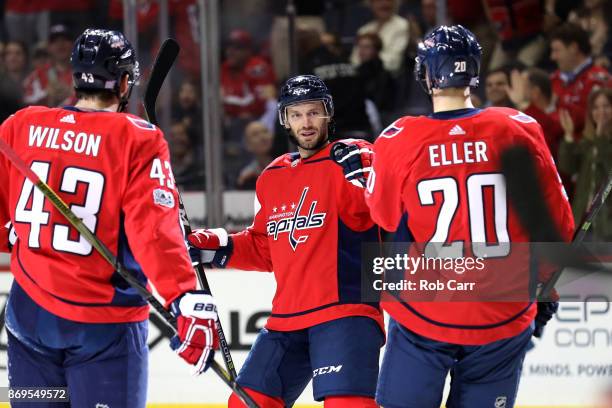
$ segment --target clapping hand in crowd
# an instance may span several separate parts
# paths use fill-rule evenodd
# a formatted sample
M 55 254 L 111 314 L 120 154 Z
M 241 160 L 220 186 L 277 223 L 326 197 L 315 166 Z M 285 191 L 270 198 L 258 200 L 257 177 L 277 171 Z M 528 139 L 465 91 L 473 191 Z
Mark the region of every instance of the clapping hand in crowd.
M 574 122 L 570 115 L 568 111 L 564 109 L 559 110 L 559 115 L 560 123 L 564 131 L 564 137 L 567 142 L 570 143 L 574 142 L 574 128 L 575 130 Z

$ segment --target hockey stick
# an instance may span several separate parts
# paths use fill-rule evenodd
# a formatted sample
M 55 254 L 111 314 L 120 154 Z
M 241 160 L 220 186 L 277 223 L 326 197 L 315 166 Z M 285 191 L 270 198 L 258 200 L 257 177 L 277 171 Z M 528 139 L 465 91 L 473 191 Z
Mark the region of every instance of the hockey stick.
M 502 166 L 510 199 L 524 228 L 528 230 L 532 240 L 536 242 L 562 242 L 561 238 L 547 208 L 544 203 L 536 173 L 531 153 L 525 147 L 515 147 L 507 150 L 502 154 Z M 546 256 L 561 266 L 542 287 L 537 298 L 541 301 L 549 300 L 551 291 L 566 267 L 571 266 L 579 266 L 586 269 L 595 269 L 588 266 L 583 253 L 576 248 L 584 239 L 594 219 L 604 204 L 612 188 L 612 170 L 593 199 L 581 224 L 574 234 L 571 247 L 562 253 L 557 253 L 553 256 L 544 252 Z
M 575 232 L 572 243 L 575 245 L 583 241 L 595 218 L 603 207 L 612 189 L 612 170 L 609 171 L 607 179 L 601 185 L 591 202 L 579 228 Z M 561 275 L 564 269 L 560 269 L 554 273 L 550 279 L 542 286 L 540 298 L 547 299 Z
M 160 48 L 152 69 L 149 81 L 146 87 L 144 99 L 144 106 L 146 115 L 151 123 L 158 125 L 156 113 L 156 100 L 165 79 L 180 51 L 180 47 L 176 41 L 170 38 L 165 40 Z M 223 354 L 225 365 L 230 375 L 234 380 L 237 376 L 235 366 L 232 359 L 229 346 L 221 324 L 220 319 L 217 319 L 217 330 L 220 343 L 220 348 Z M 177 190 L 179 198 L 179 210 L 181 219 L 186 235 L 191 234 L 192 230 L 190 224 L 180 193 Z M 200 285 L 207 292 L 211 293 L 210 285 L 207 280 L 203 266 L 198 263 L 195 267 Z
M 158 121 L 155 108 L 157 98 L 167 75 L 172 67 L 180 51 L 180 46 L 174 39 L 168 38 L 161 45 L 155 60 L 144 92 L 143 103 L 148 121 L 158 126 Z
M 156 310 L 163 320 L 172 330 L 176 335 L 176 318 L 167 310 L 163 306 L 158 299 L 119 263 L 116 257 L 104 243 L 98 238 L 93 233 L 56 193 L 44 182 L 39 178 L 4 140 L 0 137 L 0 152 L 16 167 L 18 171 L 31 181 L 52 204 L 70 223 L 100 254 L 115 270 L 132 287 Z M 257 404 L 252 403 L 250 398 L 236 382 L 214 359 L 210 364 L 214 372 L 236 393 L 241 396 L 245 394 L 249 397 L 242 400 L 251 408 L 258 408 Z
M 153 124 L 158 125 L 156 113 L 156 101 L 164 81 L 180 51 L 180 46 L 174 39 L 168 38 L 163 42 L 158 53 L 151 72 L 149 80 L 146 86 L 143 103 L 148 120 Z M 250 407 L 256 407 L 258 406 L 251 396 L 244 391 L 235 381 L 237 374 L 228 343 L 221 324 L 220 318 L 217 316 L 216 326 L 219 339 L 220 350 L 222 351 L 225 365 L 228 371 L 223 373 L 225 377 L 226 373 L 234 384 L 232 388 L 244 403 Z M 192 231 L 188 217 L 180 192 L 177 187 L 177 193 L 179 200 L 179 212 L 182 224 L 186 235 L 190 235 Z M 212 294 L 207 278 L 202 264 L 198 263 L 195 267 L 198 280 L 202 289 Z

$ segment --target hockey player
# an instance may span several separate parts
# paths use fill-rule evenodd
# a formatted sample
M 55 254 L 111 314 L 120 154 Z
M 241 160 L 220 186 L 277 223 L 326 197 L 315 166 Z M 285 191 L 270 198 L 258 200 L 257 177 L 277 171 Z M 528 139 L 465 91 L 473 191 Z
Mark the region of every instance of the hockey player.
M 533 155 L 546 202 L 564 239 L 570 240 L 574 226 L 570 209 L 540 127 L 531 117 L 510 108 L 474 109 L 470 101 L 470 87 L 478 84 L 481 48 L 473 34 L 461 26 L 442 26 L 432 31 L 419 46 L 415 71 L 418 80 L 432 97 L 434 113 L 427 117 L 402 117 L 385 129 L 375 143 L 375 153 L 366 196 L 374 221 L 387 230 L 408 229 L 416 243 L 423 243 L 425 255 L 429 252 L 445 258 L 484 257 L 486 263 L 508 256 L 504 242 L 526 242 L 530 239 L 507 200 L 505 180 L 501 172 L 500 155 L 507 147 L 518 144 L 527 146 Z M 549 304 L 534 304 L 527 301 L 504 302 L 411 302 L 408 293 L 382 304 L 391 317 L 387 344 L 377 390 L 377 403 L 390 408 L 432 408 L 440 406 L 446 377 L 450 370 L 452 377 L 447 407 L 510 407 L 514 405 L 522 363 L 534 329 L 534 318 L 538 311 L 537 330 L 552 316 Z M 496 273 L 505 274 L 517 272 L 501 268 Z
M 279 156 L 266 168 L 257 181 L 254 223 L 246 230 L 230 235 L 223 229 L 197 230 L 188 239 L 193 246 L 202 249 L 202 260 L 221 267 L 260 271 L 273 271 L 277 284 L 271 315 L 255 342 L 237 380 L 256 400 L 262 408 L 292 406 L 309 381 L 313 378 L 314 399 L 324 402 L 325 407 L 375 407 L 374 394 L 378 371 L 379 350 L 384 341 L 381 312 L 376 304 L 364 304 L 360 298 L 360 270 L 361 242 L 377 241 L 377 228 L 371 219 L 364 199 L 363 188 L 344 179 L 342 170 L 330 160 L 332 118 L 334 113 L 332 97 L 321 79 L 310 74 L 289 78 L 281 89 L 278 107 L 279 119 L 299 151 Z M 369 151 L 369 142 L 348 139 L 343 141 Z M 233 394 L 229 400 L 229 408 L 244 406 Z
M 75 88 L 78 99 L 77 105 L 61 108 L 31 107 L 19 111 L 2 124 L 0 135 L 42 180 L 46 182 L 117 256 L 119 262 L 145 285 L 149 278 L 177 317 L 178 335 L 172 342 L 181 358 L 194 365 L 197 373 L 206 370 L 218 341 L 215 328 L 216 311 L 202 313 L 201 309 L 215 310 L 211 295 L 196 290 L 196 282 L 179 221 L 176 189 L 172 176 L 167 145 L 160 129 L 136 116 L 123 113 L 132 87 L 138 78 L 138 66 L 132 46 L 120 31 L 87 29 L 75 42 L 71 59 Z M 68 387 L 70 404 L 43 403 L 39 406 L 108 407 L 145 408 L 147 388 L 147 331 L 149 306 L 114 270 L 21 173 L 0 154 L 0 226 L 12 221 L 18 237 L 11 250 L 11 269 L 15 279 L 10 292 L 5 318 L 8 335 L 8 374 L 10 387 Z M 2 250 L 8 250 L 10 242 L 3 231 Z

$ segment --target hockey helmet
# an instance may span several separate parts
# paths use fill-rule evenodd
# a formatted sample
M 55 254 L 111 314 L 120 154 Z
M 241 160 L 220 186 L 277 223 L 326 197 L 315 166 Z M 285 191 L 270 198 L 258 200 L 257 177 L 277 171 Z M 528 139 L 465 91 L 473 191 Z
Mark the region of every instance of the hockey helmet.
M 130 92 L 133 85 L 139 80 L 139 68 L 134 49 L 130 43 L 120 31 L 100 29 L 86 29 L 74 43 L 71 60 L 75 90 L 109 90 L 114 92 L 118 95 L 120 82 L 124 74 L 128 74 L 128 81 Z
M 415 67 L 415 77 L 427 93 L 431 92 L 429 88 L 441 89 L 454 87 L 461 88 L 468 86 L 477 88 L 479 81 L 480 62 L 482 48 L 472 32 L 460 25 L 441 26 L 430 32 L 418 46 Z M 429 87 L 426 83 L 429 79 Z
M 282 126 L 287 127 L 286 116 L 286 107 L 304 102 L 317 101 L 322 101 L 327 115 L 331 118 L 334 114 L 334 107 L 332 97 L 326 85 L 318 76 L 312 75 L 300 75 L 288 79 L 280 90 L 280 94 L 277 106 L 278 108 L 279 120 Z

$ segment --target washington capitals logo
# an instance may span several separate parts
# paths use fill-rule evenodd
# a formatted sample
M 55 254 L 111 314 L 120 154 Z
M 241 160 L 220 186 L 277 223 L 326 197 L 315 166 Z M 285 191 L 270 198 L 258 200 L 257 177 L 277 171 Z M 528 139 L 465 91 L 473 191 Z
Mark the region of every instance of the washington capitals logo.
M 299 244 L 306 242 L 309 236 L 304 234 L 296 238 L 296 231 L 320 227 L 323 225 L 326 213 L 315 213 L 317 201 L 313 200 L 311 204 L 307 215 L 300 215 L 303 206 L 310 187 L 305 187 L 298 202 L 297 207 L 293 202 L 289 211 L 284 211 L 288 208 L 285 204 L 281 208 L 282 212 L 278 213 L 278 207 L 273 207 L 273 215 L 269 216 L 270 221 L 267 224 L 267 234 L 273 236 L 276 242 L 280 233 L 288 232 L 288 238 L 291 248 L 295 251 Z

